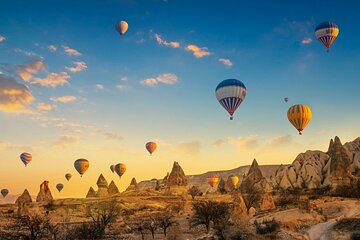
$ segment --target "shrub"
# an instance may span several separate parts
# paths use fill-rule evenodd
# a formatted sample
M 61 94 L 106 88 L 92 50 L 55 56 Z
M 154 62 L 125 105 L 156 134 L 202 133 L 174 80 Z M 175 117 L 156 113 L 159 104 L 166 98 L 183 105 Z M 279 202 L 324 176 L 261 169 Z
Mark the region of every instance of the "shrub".
M 196 196 L 202 196 L 202 194 L 203 194 L 197 186 L 193 186 L 188 190 L 188 194 L 189 194 L 191 195 L 193 200 L 194 200 Z
M 338 185 L 331 195 L 334 196 L 338 197 L 351 198 L 360 198 L 360 179 L 359 179 L 355 181 L 350 185 Z
M 276 203 L 275 205 L 279 207 L 285 207 L 289 205 L 297 203 L 299 198 L 300 197 L 288 194 L 282 194 L 277 198 Z
M 351 234 L 350 239 L 351 240 L 360 240 L 360 232 L 355 232 Z
M 273 233 L 279 230 L 280 226 L 278 222 L 274 219 L 270 220 L 268 220 L 261 222 L 263 223 L 258 223 L 256 220 L 254 223 L 256 228 L 256 232 L 261 235 Z

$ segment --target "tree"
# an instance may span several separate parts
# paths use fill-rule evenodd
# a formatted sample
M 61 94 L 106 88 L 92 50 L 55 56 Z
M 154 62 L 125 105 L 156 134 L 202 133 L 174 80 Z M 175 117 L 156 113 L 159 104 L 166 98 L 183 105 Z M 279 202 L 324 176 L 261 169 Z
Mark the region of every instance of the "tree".
M 20 236 L 27 238 L 25 239 L 34 240 L 38 239 L 41 237 L 46 235 L 47 231 L 47 227 L 49 223 L 49 219 L 43 216 L 36 214 L 34 215 L 28 215 L 22 216 L 18 218 L 18 223 L 20 228 L 18 232 Z M 24 230 L 25 234 L 21 234 Z
M 192 196 L 192 200 L 194 200 L 196 196 L 202 196 L 202 194 L 203 194 L 197 186 L 193 186 L 188 190 L 188 194 L 190 194 Z
M 174 219 L 173 221 L 173 217 L 172 215 L 168 213 L 163 213 L 165 214 L 161 214 L 157 215 L 156 220 L 158 225 L 163 231 L 164 236 L 166 236 L 168 228 L 173 225 L 177 223 Z
M 156 221 L 151 217 L 148 219 L 149 220 L 145 222 L 145 228 L 149 230 L 151 232 L 153 240 L 155 238 L 155 234 L 157 229 Z

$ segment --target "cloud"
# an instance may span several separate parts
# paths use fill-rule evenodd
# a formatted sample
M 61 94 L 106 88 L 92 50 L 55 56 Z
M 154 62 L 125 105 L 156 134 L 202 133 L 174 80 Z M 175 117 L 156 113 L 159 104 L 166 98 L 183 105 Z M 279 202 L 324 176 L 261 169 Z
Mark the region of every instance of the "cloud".
M 26 63 L 27 64 L 17 66 L 15 69 L 16 74 L 25 81 L 31 81 L 33 75 L 37 73 L 41 70 L 45 69 L 45 63 L 41 60 L 35 60 L 31 61 Z
M 82 71 L 86 69 L 87 67 L 86 63 L 82 61 L 78 62 L 74 61 L 73 64 L 76 66 L 74 67 L 66 67 L 66 69 L 74 73 Z
M 178 79 L 176 75 L 172 73 L 164 73 L 155 78 L 149 78 L 145 79 L 140 82 L 142 85 L 151 86 L 152 86 L 156 85 L 160 83 L 167 84 L 173 84 L 177 83 L 177 79 Z
M 50 100 L 56 102 L 67 103 L 72 102 L 77 100 L 78 99 L 74 96 L 73 96 L 65 95 L 67 96 L 63 96 L 55 98 L 50 98 Z
M 52 146 L 57 147 L 61 147 L 65 148 L 77 142 L 78 142 L 79 138 L 80 137 L 74 136 L 63 135 L 56 140 L 51 143 Z
M 217 139 L 213 144 L 214 147 L 219 147 L 226 143 L 226 140 L 222 139 Z
M 31 102 L 35 99 L 31 93 L 28 87 L 24 85 L 19 83 L 14 79 L 10 77 L 6 77 L 6 76 L 0 73 L 0 111 L 6 112 L 21 113 L 29 113 L 33 112 L 28 107 Z
M 302 44 L 307 45 L 305 44 L 310 44 L 312 42 L 312 38 L 306 38 L 302 40 Z
M 160 35 L 159 34 L 155 34 L 155 37 L 158 44 L 172 47 L 173 48 L 178 48 L 180 47 L 180 43 L 178 42 L 167 42 L 166 40 L 162 39 Z
M 201 143 L 198 141 L 190 141 L 192 142 L 187 142 L 179 143 L 177 148 L 182 151 L 186 154 L 192 155 L 199 154 L 199 153 L 201 149 Z
M 228 143 L 234 145 L 238 146 L 241 148 L 249 149 L 253 149 L 259 146 L 259 144 L 257 136 L 248 136 L 242 137 L 243 136 L 239 137 L 229 137 L 227 140 Z
M 100 84 L 97 84 L 95 85 L 98 90 L 104 90 L 104 85 Z
M 26 56 L 30 56 L 28 57 L 34 56 L 38 56 L 38 54 L 36 54 L 36 53 L 24 50 L 23 49 L 15 48 L 14 51 L 16 53 L 20 53 Z
M 120 79 L 123 81 L 128 81 L 128 77 L 126 76 L 124 76 Z
M 282 147 L 288 145 L 292 142 L 292 138 L 291 135 L 286 135 L 284 136 L 278 136 L 271 138 L 266 141 L 267 146 L 272 147 Z
M 0 35 L 0 43 L 6 40 L 6 38 L 4 36 Z
M 76 50 L 71 48 L 68 46 L 62 46 L 64 50 L 67 54 L 67 55 L 72 56 L 81 56 L 82 54 Z
M 13 143 L 6 141 L 0 140 L 0 148 L 3 149 L 8 149 L 12 150 L 13 149 L 20 150 L 25 151 L 23 150 L 29 151 L 33 149 L 31 147 L 18 144 Z
M 230 59 L 220 58 L 217 60 L 222 63 L 228 67 L 232 67 L 233 65 L 233 64 Z
M 37 110 L 46 111 L 50 111 L 56 106 L 51 104 L 45 103 L 38 103 L 37 108 L 39 109 Z
M 50 45 L 47 47 L 50 52 L 56 52 L 57 51 L 57 47 L 54 45 Z
M 192 45 L 187 45 L 185 49 L 185 50 L 193 52 L 193 55 L 197 58 L 199 58 L 210 55 L 211 54 L 206 47 L 199 47 L 195 45 L 191 44 Z
M 122 141 L 123 139 L 124 138 L 120 136 L 120 135 L 112 133 L 105 132 L 104 135 L 107 140 L 115 140 Z
M 61 72 L 57 73 L 53 72 L 47 75 L 47 77 L 43 78 L 35 78 L 30 82 L 33 84 L 39 85 L 47 87 L 51 87 L 54 88 L 58 86 L 62 86 L 66 84 L 68 84 L 70 83 L 66 80 L 70 78 L 70 77 L 67 72 Z
M 116 88 L 121 91 L 122 90 L 123 90 L 127 87 L 125 85 L 119 84 L 115 86 L 117 87 Z

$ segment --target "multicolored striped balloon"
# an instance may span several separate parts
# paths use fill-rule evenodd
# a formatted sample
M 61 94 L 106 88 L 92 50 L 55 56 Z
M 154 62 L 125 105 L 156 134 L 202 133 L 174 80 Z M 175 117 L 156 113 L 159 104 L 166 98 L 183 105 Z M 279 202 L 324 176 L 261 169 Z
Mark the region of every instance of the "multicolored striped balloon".
M 217 175 L 210 175 L 207 177 L 207 181 L 211 187 L 217 186 L 216 185 L 219 181 L 219 176 Z
M 116 164 L 115 167 L 115 171 L 119 176 L 120 177 L 125 173 L 126 169 L 126 165 L 122 163 L 118 163 L 120 164 Z
M 333 22 L 323 22 L 318 25 L 315 30 L 315 34 L 317 39 L 322 42 L 323 45 L 329 50 L 332 44 L 335 40 L 337 37 L 339 33 L 339 29 L 337 24 Z
M 244 84 L 240 81 L 236 79 L 227 79 L 218 84 L 215 91 L 216 97 L 217 99 L 220 103 L 230 115 L 230 120 L 234 119 L 233 118 L 233 115 L 237 108 L 238 108 L 245 98 L 246 94 L 246 88 Z
M 299 104 L 290 107 L 287 113 L 288 119 L 293 126 L 298 130 L 300 135 L 302 134 L 302 132 L 306 126 L 307 126 L 310 121 L 312 117 L 312 113 L 310 108 L 307 106 L 303 104 Z
M 21 161 L 25 164 L 26 167 L 32 160 L 32 155 L 29 153 L 24 152 L 24 154 L 23 152 L 20 156 Z
M 150 154 L 151 156 L 152 154 L 156 149 L 157 147 L 157 144 L 154 142 L 149 142 L 147 143 L 146 144 L 146 148 Z
M 79 159 L 75 161 L 74 164 L 75 169 L 78 171 L 81 176 L 86 172 L 89 167 L 89 161 L 85 159 Z

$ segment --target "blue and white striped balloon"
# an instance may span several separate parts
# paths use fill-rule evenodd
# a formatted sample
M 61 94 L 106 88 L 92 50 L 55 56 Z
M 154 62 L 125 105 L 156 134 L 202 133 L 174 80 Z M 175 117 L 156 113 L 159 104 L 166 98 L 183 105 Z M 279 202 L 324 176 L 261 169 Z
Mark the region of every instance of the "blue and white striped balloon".
M 246 88 L 244 84 L 240 80 L 234 79 L 227 79 L 218 84 L 215 91 L 217 99 L 220 103 L 230 115 L 230 120 L 234 119 L 233 118 L 233 114 L 243 101 L 246 95 Z
M 23 152 L 20 156 L 21 161 L 26 165 L 24 166 L 27 166 L 28 162 L 29 164 L 32 159 L 32 155 L 29 153 L 24 152 L 24 154 Z

